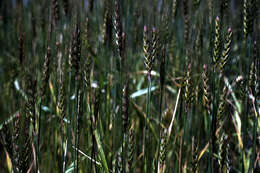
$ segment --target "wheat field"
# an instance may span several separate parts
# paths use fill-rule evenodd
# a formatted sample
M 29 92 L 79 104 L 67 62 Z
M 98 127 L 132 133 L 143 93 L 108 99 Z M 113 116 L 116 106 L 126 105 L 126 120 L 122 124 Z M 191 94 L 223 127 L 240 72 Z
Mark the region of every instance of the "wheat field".
M 145 0 L 139 1 L 129 0 L 0 0 L 0 173 L 176 173 L 260 173 L 260 164 L 260 39 L 259 0 Z

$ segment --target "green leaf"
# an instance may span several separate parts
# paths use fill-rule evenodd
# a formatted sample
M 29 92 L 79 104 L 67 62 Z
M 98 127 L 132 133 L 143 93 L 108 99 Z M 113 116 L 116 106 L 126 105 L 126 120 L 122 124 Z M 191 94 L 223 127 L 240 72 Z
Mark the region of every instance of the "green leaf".
M 101 161 L 102 166 L 105 172 L 105 173 L 109 173 L 109 169 L 108 168 L 107 163 L 103 149 L 102 145 L 101 144 L 100 137 L 96 129 L 94 132 L 94 135 L 97 143 L 99 154 Z

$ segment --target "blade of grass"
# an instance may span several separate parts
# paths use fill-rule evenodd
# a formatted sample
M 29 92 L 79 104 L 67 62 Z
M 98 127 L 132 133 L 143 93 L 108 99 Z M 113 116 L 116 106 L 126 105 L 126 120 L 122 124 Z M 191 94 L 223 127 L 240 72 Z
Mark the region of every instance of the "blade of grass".
M 105 155 L 100 139 L 100 137 L 96 129 L 94 131 L 94 135 L 97 143 L 99 154 L 101 161 L 101 163 L 105 173 L 109 173 L 109 171 L 106 158 Z

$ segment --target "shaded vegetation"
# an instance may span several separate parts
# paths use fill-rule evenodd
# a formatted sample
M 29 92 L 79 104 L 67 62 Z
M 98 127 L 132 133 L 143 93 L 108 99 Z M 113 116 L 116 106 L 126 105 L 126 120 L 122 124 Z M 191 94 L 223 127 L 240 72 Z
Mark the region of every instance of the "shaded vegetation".
M 260 31 L 259 14 L 260 0 L 245 0 L 240 2 L 233 0 L 146 0 L 140 1 L 124 0 L 52 0 L 48 1 L 32 0 L 1 0 L 0 5 L 0 157 L 0 172 L 85 172 L 162 173 L 171 172 L 248 173 L 260 171 L 260 76 L 259 35 Z

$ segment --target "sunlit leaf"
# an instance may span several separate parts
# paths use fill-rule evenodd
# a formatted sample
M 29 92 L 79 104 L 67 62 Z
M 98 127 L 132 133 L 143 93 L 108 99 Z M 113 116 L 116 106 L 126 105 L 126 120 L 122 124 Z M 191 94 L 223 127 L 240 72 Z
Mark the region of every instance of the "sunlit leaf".
M 146 89 L 142 89 L 137 91 L 130 95 L 131 98 L 134 98 L 147 94 L 148 90 L 148 88 L 144 88 Z M 158 87 L 159 86 L 155 86 L 151 87 L 151 92 L 157 89 Z

